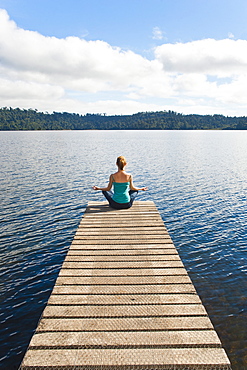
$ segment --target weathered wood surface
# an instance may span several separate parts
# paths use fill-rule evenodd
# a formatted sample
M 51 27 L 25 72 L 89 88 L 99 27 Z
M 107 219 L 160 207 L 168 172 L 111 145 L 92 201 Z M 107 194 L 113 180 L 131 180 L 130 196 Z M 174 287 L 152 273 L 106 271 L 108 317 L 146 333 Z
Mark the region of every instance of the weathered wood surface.
M 21 369 L 153 369 L 230 369 L 230 363 L 210 320 L 180 259 L 171 239 L 153 202 L 137 201 L 130 210 L 113 210 L 104 202 L 90 202 L 82 219 L 61 269 L 52 293 L 23 361 Z

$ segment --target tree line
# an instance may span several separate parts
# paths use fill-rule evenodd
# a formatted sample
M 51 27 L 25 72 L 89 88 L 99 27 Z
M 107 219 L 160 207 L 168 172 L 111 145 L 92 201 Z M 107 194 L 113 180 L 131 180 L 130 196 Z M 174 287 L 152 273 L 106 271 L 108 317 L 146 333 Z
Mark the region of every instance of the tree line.
M 75 113 L 61 112 L 46 113 L 31 109 L 9 108 L 5 107 L 0 109 L 0 131 L 19 130 L 213 130 L 247 130 L 247 117 L 232 117 L 221 115 L 202 115 L 192 114 L 186 115 L 172 111 L 146 112 L 142 112 L 131 115 L 120 115 L 108 116 L 105 114 L 92 114 L 80 115 Z

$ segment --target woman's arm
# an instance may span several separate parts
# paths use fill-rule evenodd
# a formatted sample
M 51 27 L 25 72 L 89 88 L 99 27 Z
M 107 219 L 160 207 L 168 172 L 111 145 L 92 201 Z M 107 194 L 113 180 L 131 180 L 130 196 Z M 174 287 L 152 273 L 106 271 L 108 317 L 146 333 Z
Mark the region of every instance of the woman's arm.
M 96 186 L 93 186 L 94 191 L 95 190 L 108 191 L 112 188 L 112 186 L 113 180 L 112 175 L 110 175 L 109 182 L 107 186 L 108 187 L 102 188 L 100 188 Z
M 132 175 L 130 177 L 130 190 L 139 191 L 146 191 L 149 189 L 146 187 L 140 188 L 136 188 L 133 184 Z

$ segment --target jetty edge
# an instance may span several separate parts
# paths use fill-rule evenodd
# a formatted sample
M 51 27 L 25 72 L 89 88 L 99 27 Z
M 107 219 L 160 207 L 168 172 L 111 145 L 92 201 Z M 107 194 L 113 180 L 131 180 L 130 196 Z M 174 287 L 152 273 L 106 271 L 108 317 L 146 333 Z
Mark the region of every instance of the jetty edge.
M 169 369 L 173 370 L 195 369 L 226 370 L 231 369 L 230 362 L 215 330 L 181 260 L 169 234 L 153 201 L 135 201 L 131 208 L 124 210 L 115 210 L 109 207 L 107 202 L 89 202 L 64 261 L 50 297 L 19 369 L 23 370 L 40 369 L 104 369 L 108 370 L 139 369 Z

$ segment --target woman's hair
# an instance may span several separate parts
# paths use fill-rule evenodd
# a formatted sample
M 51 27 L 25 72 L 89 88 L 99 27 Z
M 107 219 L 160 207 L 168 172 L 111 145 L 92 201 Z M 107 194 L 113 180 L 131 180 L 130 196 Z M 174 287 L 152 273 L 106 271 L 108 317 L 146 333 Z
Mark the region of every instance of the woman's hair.
M 127 163 L 126 160 L 124 156 L 120 156 L 117 158 L 117 162 L 116 162 L 118 167 L 119 167 L 120 170 L 123 170 L 124 166 L 126 166 Z

